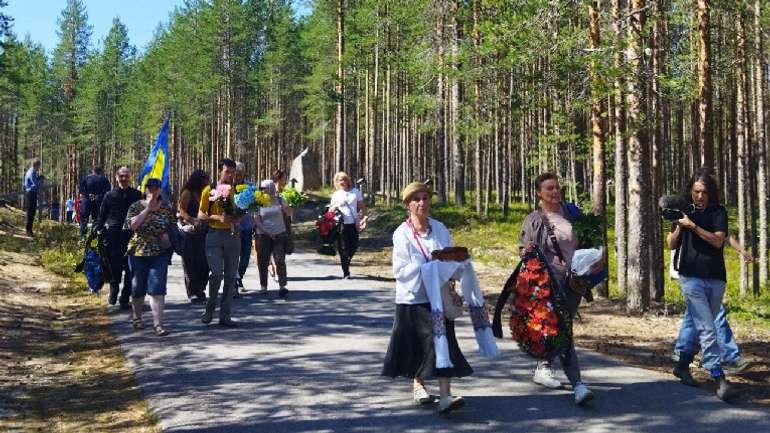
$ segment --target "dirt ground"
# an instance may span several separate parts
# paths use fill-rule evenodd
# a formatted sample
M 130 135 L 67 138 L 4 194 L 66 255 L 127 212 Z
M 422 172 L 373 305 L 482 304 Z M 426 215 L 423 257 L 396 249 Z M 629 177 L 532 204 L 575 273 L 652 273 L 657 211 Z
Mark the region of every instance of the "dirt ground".
M 668 310 L 662 305 L 642 316 L 627 316 L 622 300 L 597 299 L 590 304 L 582 303 L 580 310 L 580 317 L 575 320 L 574 335 L 578 346 L 611 356 L 633 365 L 670 374 L 674 365 L 671 359 L 673 343 L 678 333 L 681 311 Z M 770 330 L 762 327 L 736 321 L 731 323 L 743 356 L 752 362 L 742 374 L 730 376 L 730 381 L 735 383 L 744 401 L 770 408 Z M 352 264 L 355 273 L 359 273 L 383 280 L 392 281 L 390 247 L 365 248 L 357 253 Z M 502 270 L 478 264 L 474 264 L 488 304 L 493 311 L 498 295 L 513 269 Z M 704 389 L 711 389 L 712 385 L 705 370 L 693 368 L 693 373 Z M 506 336 L 510 335 L 509 331 L 503 330 Z M 373 246 L 377 243 L 370 241 Z
M 35 256 L 29 253 L 0 251 L 0 385 L 0 432 L 114 432 L 149 433 L 158 431 L 117 343 L 111 332 L 111 322 L 104 308 L 105 301 L 68 285 L 67 281 L 44 270 Z M 23 236 L 3 229 L 0 236 Z

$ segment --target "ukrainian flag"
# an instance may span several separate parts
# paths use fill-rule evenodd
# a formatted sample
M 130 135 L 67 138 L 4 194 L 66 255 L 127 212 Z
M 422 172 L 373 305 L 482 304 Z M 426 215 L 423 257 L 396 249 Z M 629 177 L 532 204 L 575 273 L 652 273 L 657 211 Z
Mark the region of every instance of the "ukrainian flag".
M 169 167 L 168 135 L 169 121 L 169 117 L 167 116 L 147 159 L 146 163 L 138 179 L 140 192 L 144 192 L 147 180 L 151 178 L 156 178 L 161 180 L 161 189 L 166 195 L 170 194 Z

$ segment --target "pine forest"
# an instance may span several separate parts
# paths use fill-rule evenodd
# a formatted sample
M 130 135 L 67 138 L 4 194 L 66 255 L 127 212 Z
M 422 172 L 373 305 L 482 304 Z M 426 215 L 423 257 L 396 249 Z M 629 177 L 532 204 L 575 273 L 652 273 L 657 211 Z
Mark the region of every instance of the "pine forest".
M 136 48 L 128 38 L 126 26 L 116 17 L 107 35 L 94 35 L 82 0 L 67 0 L 59 19 L 59 44 L 50 52 L 31 39 L 14 34 L 12 17 L 0 14 L 0 197 L 19 196 L 24 172 L 32 158 L 41 158 L 46 177 L 55 185 L 55 201 L 75 196 L 79 179 L 96 165 L 109 172 L 123 163 L 138 173 L 166 115 L 171 118 L 171 177 L 176 191 L 196 167 L 215 172 L 218 159 L 226 156 L 246 162 L 252 177 L 263 179 L 277 168 L 285 168 L 306 147 L 318 155 L 323 185 L 330 185 L 335 171 L 344 170 L 366 181 L 366 190 L 385 205 L 399 205 L 398 192 L 410 181 L 431 179 L 441 204 L 466 207 L 479 215 L 507 218 L 514 204 L 535 204 L 534 178 L 549 170 L 561 176 L 565 197 L 606 218 L 614 233 L 610 246 L 616 253 L 615 283 L 626 290 L 628 311 L 639 312 L 664 296 L 663 241 L 670 226 L 658 216 L 657 200 L 662 194 L 680 193 L 694 170 L 707 165 L 716 173 L 723 201 L 736 216 L 734 236 L 760 259 L 740 267 L 740 294 L 758 295 L 768 283 L 768 186 L 767 151 L 769 2 L 754 0 L 313 0 L 301 16 L 289 0 L 187 0 L 161 22 L 150 45 Z

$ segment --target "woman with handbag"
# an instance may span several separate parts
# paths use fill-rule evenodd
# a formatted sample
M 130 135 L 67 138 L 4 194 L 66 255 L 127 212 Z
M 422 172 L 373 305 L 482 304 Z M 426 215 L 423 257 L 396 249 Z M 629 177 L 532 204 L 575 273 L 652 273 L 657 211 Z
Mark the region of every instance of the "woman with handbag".
M 205 243 L 207 227 L 205 222 L 197 218 L 201 193 L 204 187 L 209 184 L 210 180 L 209 176 L 204 170 L 196 169 L 192 173 L 182 189 L 177 208 L 181 235 L 183 236 L 185 246 L 182 254 L 185 286 L 188 298 L 195 303 L 206 302 L 205 292 L 209 277 L 209 269 L 206 254 Z
M 424 381 L 438 378 L 440 393 L 438 412 L 445 413 L 458 409 L 464 405 L 462 397 L 451 395 L 451 378 L 470 376 L 473 371 L 460 349 L 455 334 L 454 321 L 443 317 L 435 319 L 445 322 L 440 329 L 445 332 L 452 368 L 437 368 L 434 341 L 434 326 L 431 305 L 421 278 L 421 266 L 431 260 L 431 252 L 452 246 L 452 239 L 446 226 L 429 217 L 433 192 L 423 183 L 416 182 L 408 185 L 402 192 L 402 200 L 408 210 L 408 219 L 398 227 L 393 235 L 393 270 L 396 281 L 395 303 L 396 307 L 391 337 L 381 374 L 392 378 L 407 377 L 413 380 L 413 399 L 416 404 L 427 404 L 434 401 L 425 388 Z
M 127 212 L 125 225 L 134 233 L 128 245 L 127 251 L 132 278 L 132 322 L 135 330 L 143 329 L 142 312 L 145 296 L 149 294 L 155 333 L 160 337 L 168 334 L 163 325 L 163 318 L 169 257 L 168 252 L 172 244 L 167 231 L 170 224 L 175 224 L 174 215 L 171 208 L 161 202 L 160 180 L 152 178 L 145 183 L 145 198 L 132 204 Z
M 281 169 L 277 169 L 270 175 L 276 187 L 277 194 L 280 196 L 288 182 L 288 177 L 285 171 Z M 291 227 L 292 219 L 287 213 L 284 218 L 286 227 L 287 239 L 285 254 L 290 256 L 294 251 L 294 240 L 293 240 Z M 274 258 L 271 257 L 270 261 L 269 270 L 270 276 L 278 283 L 277 270 L 276 272 L 277 267 Z
M 539 208 L 529 214 L 523 222 L 520 237 L 520 249 L 522 254 L 532 252 L 536 247 L 542 251 L 560 286 L 564 291 L 570 316 L 574 318 L 584 293 L 571 289 L 568 283 L 568 276 L 573 255 L 578 245 L 578 240 L 573 230 L 568 210 L 562 202 L 561 190 L 558 177 L 552 173 L 543 173 L 535 179 L 536 193 L 539 199 Z M 593 394 L 582 381 L 578 358 L 573 344 L 559 357 L 565 374 L 572 385 L 576 404 L 585 404 L 593 398 Z M 554 389 L 561 388 L 561 383 L 554 378 L 551 365 L 553 360 L 538 361 L 533 378 L 535 383 Z M 603 262 L 596 265 L 603 266 Z
M 270 205 L 261 207 L 255 219 L 258 253 L 257 255 L 261 294 L 267 294 L 268 271 L 271 255 L 275 261 L 278 278 L 279 290 L 279 296 L 284 297 L 288 295 L 287 282 L 287 275 L 285 257 L 285 251 L 288 237 L 285 219 L 287 215 L 291 217 L 292 209 L 278 196 L 275 184 L 268 179 L 260 182 L 260 190 L 270 196 Z
M 337 190 L 332 194 L 329 209 L 332 213 L 338 210 L 343 214 L 343 224 L 341 236 L 338 242 L 338 247 L 343 274 L 343 278 L 347 279 L 350 278 L 350 264 L 355 253 L 357 251 L 359 239 L 359 232 L 365 229 L 367 224 L 368 218 L 366 214 L 366 206 L 361 191 L 357 188 L 353 187 L 350 176 L 344 172 L 337 172 L 334 177 L 334 183 Z

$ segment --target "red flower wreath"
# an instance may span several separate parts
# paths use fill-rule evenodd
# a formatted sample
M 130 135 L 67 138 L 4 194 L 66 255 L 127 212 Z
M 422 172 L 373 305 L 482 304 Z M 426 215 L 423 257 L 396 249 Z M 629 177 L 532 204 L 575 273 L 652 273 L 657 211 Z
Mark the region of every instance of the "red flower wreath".
M 568 341 L 567 332 L 561 332 L 559 317 L 552 301 L 553 290 L 551 278 L 547 267 L 538 256 L 527 257 L 520 268 L 513 287 L 508 288 L 514 294 L 513 309 L 510 324 L 513 340 L 518 342 L 520 347 L 532 355 L 538 357 L 544 357 L 548 354 L 555 353 L 562 349 Z

